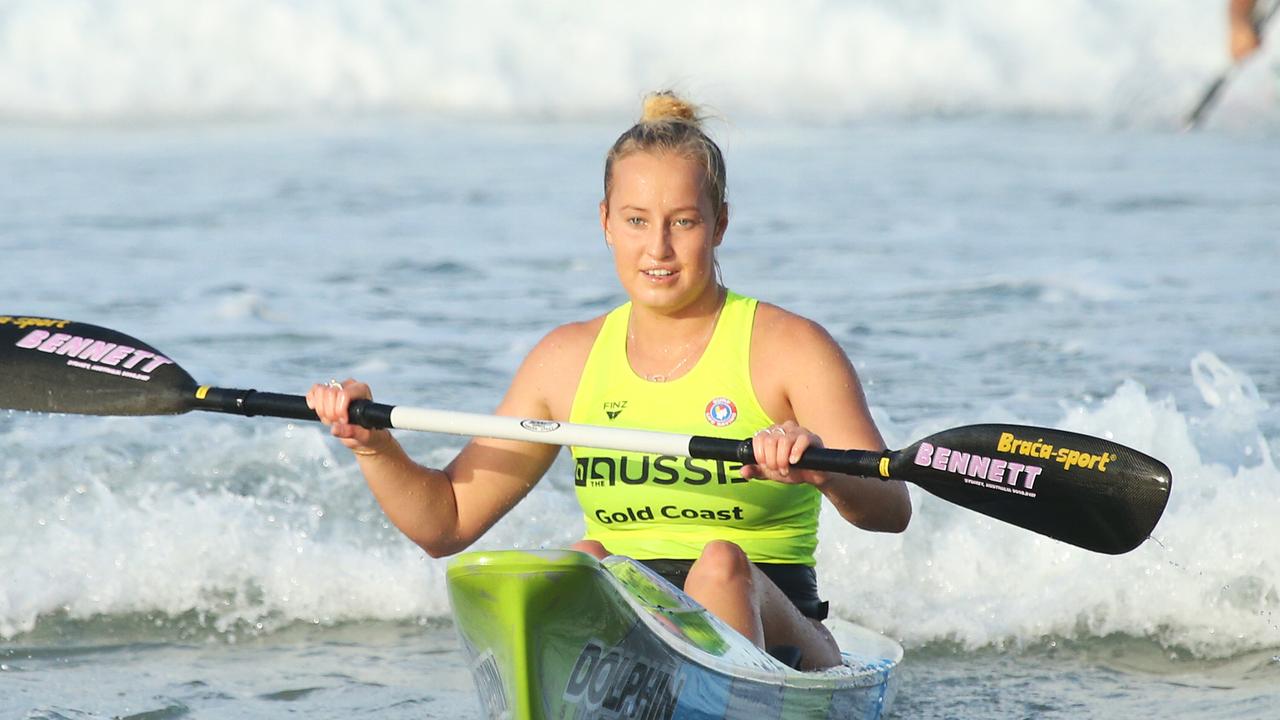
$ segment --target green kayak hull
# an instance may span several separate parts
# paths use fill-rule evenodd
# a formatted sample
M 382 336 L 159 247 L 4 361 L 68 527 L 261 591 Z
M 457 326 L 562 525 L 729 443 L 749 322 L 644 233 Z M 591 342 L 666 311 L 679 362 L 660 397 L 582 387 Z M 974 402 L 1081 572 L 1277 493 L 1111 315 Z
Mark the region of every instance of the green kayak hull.
M 889 639 L 854 625 L 838 634 L 845 664 L 828 670 L 804 673 L 784 665 L 716 618 L 667 581 L 629 558 L 614 556 L 602 562 L 578 551 L 482 551 L 459 555 L 448 564 L 447 579 L 455 623 L 478 690 L 482 710 L 489 717 L 517 720 L 614 719 L 643 720 L 879 718 L 887 711 L 896 688 L 896 668 L 902 658 L 902 647 Z

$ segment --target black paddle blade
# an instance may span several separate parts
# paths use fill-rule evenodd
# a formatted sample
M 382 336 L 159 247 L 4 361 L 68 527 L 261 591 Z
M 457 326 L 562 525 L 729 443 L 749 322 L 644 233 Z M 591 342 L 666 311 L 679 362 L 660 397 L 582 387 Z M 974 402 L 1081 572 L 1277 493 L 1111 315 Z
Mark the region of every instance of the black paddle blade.
M 147 344 L 113 330 L 78 322 L 34 316 L 0 315 L 0 408 L 41 412 L 101 415 L 151 415 L 183 413 L 190 409 L 190 399 L 196 387 L 195 381 L 174 362 Z
M 938 497 L 1006 522 L 1098 553 L 1119 554 L 1133 550 L 1151 534 L 1167 503 L 1173 478 L 1167 466 L 1154 458 L 1114 442 L 1061 430 L 1011 425 L 989 424 L 962 427 L 938 433 L 890 455 L 890 477 L 910 481 Z

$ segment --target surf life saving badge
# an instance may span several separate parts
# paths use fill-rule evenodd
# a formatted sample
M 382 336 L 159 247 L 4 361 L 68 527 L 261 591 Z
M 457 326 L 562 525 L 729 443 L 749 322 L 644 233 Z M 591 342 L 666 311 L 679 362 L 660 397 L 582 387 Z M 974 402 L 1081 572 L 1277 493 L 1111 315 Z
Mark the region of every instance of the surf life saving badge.
M 710 401 L 706 407 L 705 416 L 708 422 L 715 427 L 724 427 L 729 425 L 735 421 L 737 417 L 737 410 L 735 405 L 730 399 L 722 397 L 716 397 Z

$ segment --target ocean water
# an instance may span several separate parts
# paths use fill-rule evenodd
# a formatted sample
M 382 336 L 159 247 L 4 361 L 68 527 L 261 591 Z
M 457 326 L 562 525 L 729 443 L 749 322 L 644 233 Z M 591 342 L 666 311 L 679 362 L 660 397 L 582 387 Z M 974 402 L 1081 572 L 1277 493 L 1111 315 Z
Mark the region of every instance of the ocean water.
M 622 301 L 597 223 L 603 153 L 631 116 L 643 90 L 673 82 L 714 106 L 729 167 L 731 226 L 719 258 L 729 285 L 823 322 L 858 366 L 878 424 L 893 447 L 935 431 L 990 420 L 1059 427 L 1117 440 L 1164 460 L 1175 476 L 1167 513 L 1148 542 L 1123 557 L 1095 555 L 998 523 L 912 490 L 916 514 L 903 535 L 869 535 L 823 515 L 818 576 L 838 616 L 898 638 L 907 649 L 895 718 L 1082 717 L 1271 718 L 1280 704 L 1280 136 L 1269 55 L 1259 56 L 1231 86 L 1204 133 L 1180 134 L 1178 120 L 1221 66 L 1222 18 L 1216 3 L 769 2 L 675 12 L 677 6 L 608 10 L 567 4 L 11 2 L 0 7 L 0 313 L 57 316 L 112 327 L 157 346 L 205 384 L 300 393 L 312 382 L 354 375 L 372 383 L 380 401 L 491 412 L 521 358 L 553 326 L 597 314 Z M 380 514 L 348 455 L 316 425 L 191 413 L 156 419 L 0 414 L 0 718 L 479 718 L 479 709 L 449 621 L 441 562 L 413 548 Z M 562 459 L 480 545 L 487 548 L 560 546 L 578 538 L 569 464 Z M 419 459 L 441 464 L 462 445 L 457 437 L 401 433 Z M 726 20 L 731 44 L 692 41 Z M 680 32 L 646 22 L 655 11 L 678 19 Z

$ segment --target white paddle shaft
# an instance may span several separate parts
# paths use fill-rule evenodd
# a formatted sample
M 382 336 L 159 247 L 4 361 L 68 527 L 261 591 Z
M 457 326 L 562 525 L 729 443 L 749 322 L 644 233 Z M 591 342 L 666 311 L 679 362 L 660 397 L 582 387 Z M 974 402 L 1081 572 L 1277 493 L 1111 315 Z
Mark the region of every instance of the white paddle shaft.
M 690 435 L 631 429 L 594 426 L 552 421 L 488 415 L 412 407 L 396 406 L 390 413 L 392 428 L 522 441 L 565 446 L 575 446 L 683 457 L 689 457 Z

